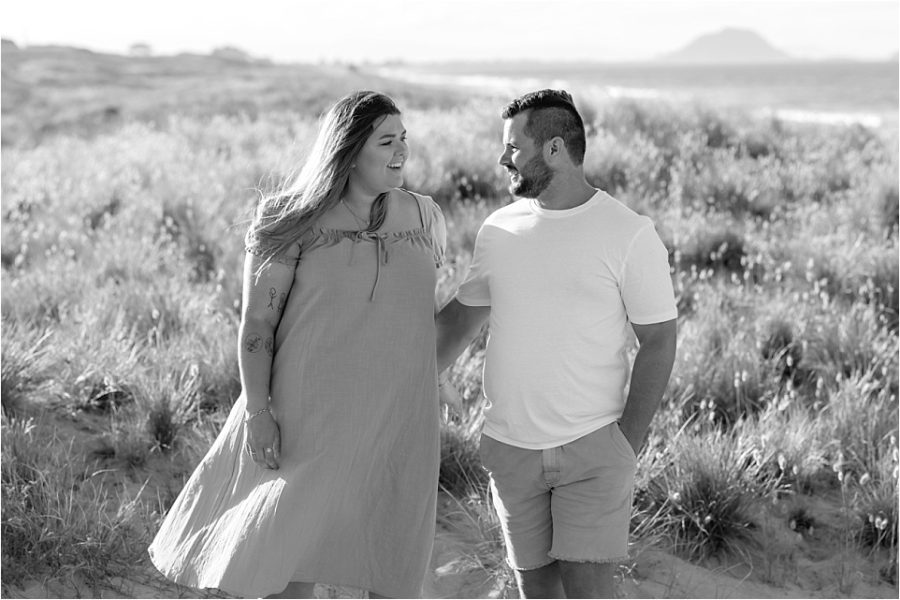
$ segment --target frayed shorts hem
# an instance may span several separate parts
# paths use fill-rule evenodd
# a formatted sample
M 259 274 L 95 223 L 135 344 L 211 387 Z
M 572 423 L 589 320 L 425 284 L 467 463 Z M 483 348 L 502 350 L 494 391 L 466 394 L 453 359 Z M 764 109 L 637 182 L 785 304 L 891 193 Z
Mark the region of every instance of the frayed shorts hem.
M 616 563 L 624 561 L 628 559 L 628 555 L 616 557 L 600 558 L 577 558 L 555 555 L 550 555 L 554 560 L 579 563 L 594 563 L 599 564 Z
M 538 569 L 549 565 L 557 561 L 557 559 L 550 557 L 546 562 L 532 566 L 525 566 L 525 567 L 513 565 L 510 561 L 507 561 L 508 565 L 515 571 L 529 571 Z
M 622 562 L 628 559 L 628 555 L 618 557 L 604 558 L 574 558 L 562 556 L 549 555 L 549 560 L 543 563 L 533 566 L 522 567 L 513 565 L 507 561 L 510 567 L 516 571 L 529 571 L 541 568 L 549 565 L 555 562 L 560 561 L 579 563 L 605 564 Z

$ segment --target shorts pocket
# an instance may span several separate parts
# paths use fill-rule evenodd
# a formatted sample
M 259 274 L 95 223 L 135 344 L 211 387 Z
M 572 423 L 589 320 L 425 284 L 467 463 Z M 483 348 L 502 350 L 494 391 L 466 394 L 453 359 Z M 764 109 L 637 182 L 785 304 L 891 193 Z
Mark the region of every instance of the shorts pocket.
M 635 463 L 637 463 L 637 457 L 635 451 L 622 431 L 619 422 L 615 422 L 613 429 L 613 438 L 615 438 L 621 448 L 630 459 Z

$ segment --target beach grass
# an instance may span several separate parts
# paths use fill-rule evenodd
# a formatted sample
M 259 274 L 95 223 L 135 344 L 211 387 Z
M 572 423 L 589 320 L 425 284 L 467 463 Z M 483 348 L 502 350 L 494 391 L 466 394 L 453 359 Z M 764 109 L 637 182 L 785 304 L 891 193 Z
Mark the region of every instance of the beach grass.
M 679 351 L 669 387 L 640 457 L 632 529 L 635 548 L 660 547 L 700 563 L 726 555 L 752 563 L 763 523 L 760 507 L 817 494 L 840 495 L 847 549 L 870 558 L 875 579 L 896 587 L 897 536 L 898 300 L 897 133 L 854 126 L 810 126 L 722 113 L 708 107 L 632 101 L 589 103 L 588 180 L 653 219 L 669 251 L 679 310 Z M 302 110 L 282 100 L 248 110 L 191 110 L 146 114 L 91 127 L 87 117 L 58 123 L 38 135 L 17 121 L 19 136 L 2 147 L 2 212 L 3 588 L 52 577 L 73 578 L 92 586 L 134 568 L 185 478 L 208 446 L 240 391 L 236 358 L 243 234 L 256 199 L 295 171 L 314 134 L 320 102 Z M 412 148 L 406 186 L 436 198 L 448 218 L 448 259 L 439 274 L 438 297 L 448 299 L 466 274 L 478 226 L 491 211 L 509 201 L 503 174 L 496 168 L 500 122 L 495 99 L 474 97 L 440 102 L 406 88 L 404 114 Z M 472 550 L 475 565 L 509 584 L 502 542 L 477 452 L 484 403 L 481 380 L 487 331 L 452 366 L 451 379 L 463 394 L 463 410 L 443 414 L 440 486 L 454 500 L 444 522 L 464 521 L 483 538 Z M 782 527 L 796 532 L 827 518 L 801 502 Z M 338 91 L 318 86 L 323 98 Z

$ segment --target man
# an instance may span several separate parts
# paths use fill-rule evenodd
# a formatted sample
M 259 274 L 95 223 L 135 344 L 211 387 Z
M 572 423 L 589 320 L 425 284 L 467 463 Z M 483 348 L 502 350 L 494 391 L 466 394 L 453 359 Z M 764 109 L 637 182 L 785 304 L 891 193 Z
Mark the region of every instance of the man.
M 666 251 L 651 222 L 587 183 L 583 167 L 585 127 L 569 93 L 544 89 L 516 99 L 504 109 L 503 152 L 498 161 L 509 172 L 511 193 L 521 199 L 492 213 L 480 228 L 467 278 L 438 316 L 438 370 L 448 367 L 489 317 L 490 331 L 483 386 L 488 403 L 480 449 L 483 464 L 491 475 L 492 497 L 503 527 L 508 553 L 523 597 L 614 597 L 613 578 L 616 562 L 626 557 L 636 457 L 667 384 L 675 356 L 677 316 Z M 627 352 L 631 342 L 629 324 L 639 343 L 629 384 Z

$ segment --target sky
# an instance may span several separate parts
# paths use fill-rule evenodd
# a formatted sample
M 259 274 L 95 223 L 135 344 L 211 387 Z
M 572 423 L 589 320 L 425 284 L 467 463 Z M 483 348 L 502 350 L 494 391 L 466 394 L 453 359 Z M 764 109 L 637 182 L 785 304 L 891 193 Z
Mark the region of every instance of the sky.
M 257 57 L 283 62 L 366 61 L 514 60 L 519 59 L 629 61 L 650 59 L 681 48 L 700 35 L 731 27 L 754 30 L 777 48 L 799 59 L 845 58 L 883 60 L 900 51 L 900 0 L 456 0 L 12 0 L 0 4 L 0 35 L 22 46 L 52 44 L 75 46 L 103 52 L 126 53 L 135 42 L 147 43 L 155 54 L 207 53 L 218 47 L 235 46 Z

